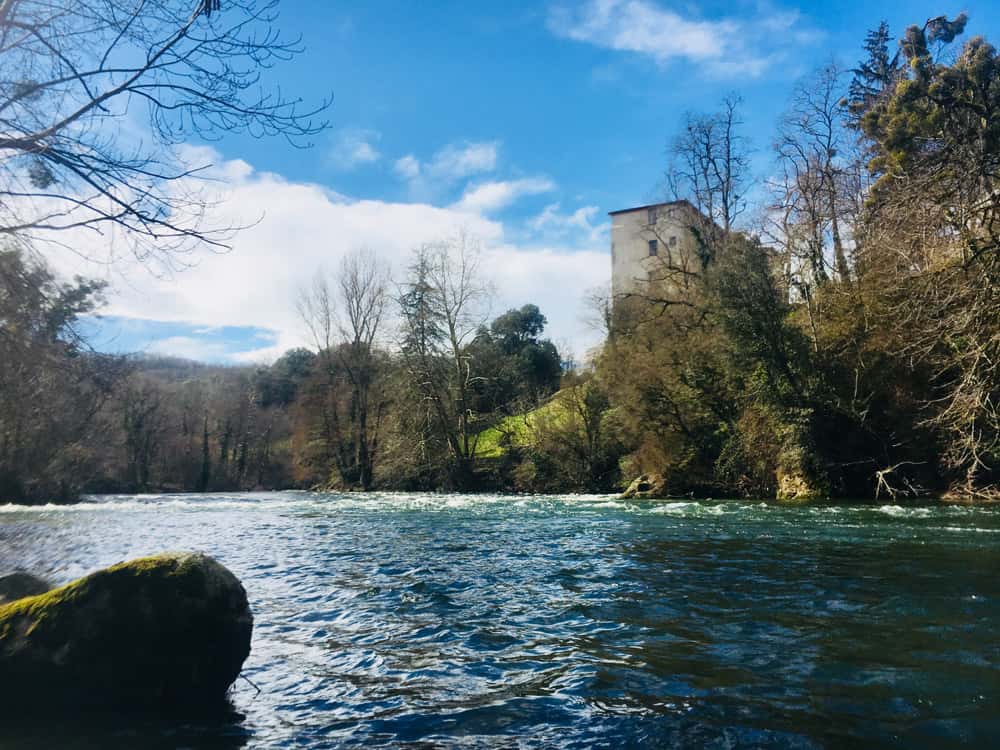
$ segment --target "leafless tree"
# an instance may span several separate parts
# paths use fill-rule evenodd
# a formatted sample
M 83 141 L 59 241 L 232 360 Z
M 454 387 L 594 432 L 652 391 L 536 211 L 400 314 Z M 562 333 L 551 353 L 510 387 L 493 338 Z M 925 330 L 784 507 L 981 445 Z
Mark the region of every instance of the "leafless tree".
M 310 288 L 301 292 L 297 305 L 299 314 L 309 331 L 319 355 L 326 378 L 322 430 L 329 444 L 329 452 L 343 483 L 368 489 L 372 486 L 382 422 L 386 405 L 386 395 L 380 379 L 382 366 L 377 346 L 389 299 L 388 293 L 389 275 L 384 265 L 370 250 L 359 250 L 345 256 L 332 283 L 324 273 L 317 273 Z
M 211 140 L 228 133 L 283 137 L 295 145 L 304 145 L 326 125 L 316 119 L 328 102 L 310 108 L 262 85 L 262 72 L 302 50 L 299 40 L 285 40 L 276 29 L 278 0 L 48 0 L 0 0 L 0 232 L 9 236 L 58 240 L 58 230 L 88 228 L 110 240 L 121 237 L 138 259 L 172 266 L 196 245 L 224 250 L 235 227 L 214 225 L 205 218 L 212 201 L 201 180 L 207 165 L 184 158 L 178 146 L 194 139 Z
M 858 203 L 856 177 L 859 160 L 852 134 L 847 131 L 843 108 L 843 72 L 831 62 L 798 82 L 793 91 L 789 107 L 782 119 L 774 148 L 778 161 L 778 178 L 771 183 L 774 199 L 766 232 L 771 240 L 786 250 L 794 277 L 808 298 L 810 289 L 827 281 L 832 269 L 843 283 L 850 280 L 851 272 L 845 241 L 845 217 L 852 215 Z M 804 272 L 798 270 L 798 265 L 805 265 Z
M 670 317 L 676 325 L 699 327 L 704 321 L 702 301 L 706 272 L 725 251 L 747 206 L 746 195 L 750 187 L 750 143 L 742 133 L 741 98 L 729 94 L 715 113 L 686 113 L 680 131 L 669 145 L 665 182 L 668 195 L 679 203 L 659 212 L 647 230 L 662 249 L 647 265 L 648 277 L 632 292 L 616 296 L 615 324 L 624 327 L 655 321 L 659 324 Z M 693 245 L 686 241 L 677 242 L 676 227 L 679 221 L 694 239 Z M 667 313 L 682 311 L 677 317 Z
M 666 177 L 667 188 L 676 199 L 687 199 L 727 235 L 746 209 L 746 196 L 750 181 L 749 144 L 741 129 L 743 122 L 740 115 L 741 98 L 731 94 L 725 98 L 720 109 L 712 113 L 686 113 L 681 132 L 674 138 L 669 148 L 670 164 Z
M 600 334 L 604 340 L 611 336 L 613 331 L 613 308 L 610 284 L 600 285 L 585 290 L 583 297 L 584 309 L 583 321 L 588 328 Z M 570 346 L 559 345 L 560 351 L 570 351 Z
M 155 385 L 138 376 L 130 380 L 121 390 L 119 401 L 126 459 L 125 476 L 131 490 L 142 492 L 150 487 L 153 465 L 161 446 L 164 430 L 161 394 Z
M 925 405 L 924 425 L 943 430 L 948 437 L 942 457 L 947 465 L 966 472 L 955 488 L 964 493 L 997 496 L 995 455 L 1000 454 L 1000 252 L 1000 240 L 992 223 L 993 200 L 963 193 L 963 180 L 974 181 L 977 177 L 970 168 L 967 176 L 947 183 L 937 175 L 915 174 L 872 207 L 862 262 L 866 282 L 881 302 L 877 312 L 895 327 L 897 354 L 914 363 L 931 364 L 938 394 Z

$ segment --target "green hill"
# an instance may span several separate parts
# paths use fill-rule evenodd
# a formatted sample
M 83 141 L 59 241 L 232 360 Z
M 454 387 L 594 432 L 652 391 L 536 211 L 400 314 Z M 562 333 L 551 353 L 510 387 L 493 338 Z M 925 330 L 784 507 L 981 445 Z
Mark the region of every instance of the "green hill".
M 557 392 L 549 401 L 537 408 L 528 412 L 503 418 L 493 426 L 480 433 L 476 451 L 477 456 L 483 458 L 499 458 L 504 454 L 508 446 L 521 447 L 528 447 L 531 443 L 535 429 L 539 424 L 549 420 L 558 421 L 565 419 L 568 415 L 567 406 L 565 400 L 568 389 Z

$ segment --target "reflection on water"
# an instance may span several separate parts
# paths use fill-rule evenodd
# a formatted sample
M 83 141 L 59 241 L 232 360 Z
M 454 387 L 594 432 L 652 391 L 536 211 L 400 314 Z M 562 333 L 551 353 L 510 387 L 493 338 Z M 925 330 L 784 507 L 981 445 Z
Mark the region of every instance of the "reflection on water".
M 241 679 L 232 693 L 233 713 L 224 716 L 28 722 L 0 727 L 0 748 L 429 747 L 661 747 L 998 746 L 1000 733 L 1000 511 L 959 507 L 778 507 L 760 503 L 623 503 L 604 497 L 533 498 L 447 495 L 327 495 L 279 494 L 111 497 L 69 508 L 0 506 L 0 568 L 23 567 L 61 582 L 122 559 L 165 549 L 200 549 L 216 556 L 245 582 L 256 617 L 253 649 L 244 673 L 262 692 Z
M 23 750 L 175 750 L 181 748 L 200 748 L 216 750 L 237 750 L 255 744 L 253 734 L 246 725 L 245 716 L 231 708 L 218 710 L 214 715 L 196 717 L 162 717 L 142 716 L 123 717 L 111 715 L 79 717 L 68 720 L 44 714 L 41 719 L 24 717 L 11 719 L 5 717 L 0 729 L 0 748 Z M 255 743 L 259 746 L 269 746 L 271 743 Z

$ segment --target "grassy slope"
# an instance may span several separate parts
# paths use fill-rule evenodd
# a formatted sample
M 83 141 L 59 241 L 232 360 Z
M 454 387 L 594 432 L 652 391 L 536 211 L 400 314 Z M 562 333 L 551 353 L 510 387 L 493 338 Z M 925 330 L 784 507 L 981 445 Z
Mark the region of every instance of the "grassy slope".
M 566 407 L 562 400 L 564 392 L 560 391 L 543 405 L 527 413 L 505 417 L 494 426 L 480 433 L 475 455 L 482 458 L 499 458 L 504 454 L 507 441 L 514 446 L 523 447 L 530 445 L 535 427 L 539 422 L 549 420 L 558 421 L 566 417 Z

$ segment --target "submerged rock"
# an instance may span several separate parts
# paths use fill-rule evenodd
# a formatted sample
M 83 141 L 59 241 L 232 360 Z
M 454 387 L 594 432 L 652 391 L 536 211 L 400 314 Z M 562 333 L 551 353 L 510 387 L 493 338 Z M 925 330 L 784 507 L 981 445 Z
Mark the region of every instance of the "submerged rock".
M 253 620 L 243 586 L 229 570 L 210 557 L 195 553 L 169 553 L 121 563 L 49 592 L 0 605 L 0 714 L 19 708 L 164 708 L 204 704 L 221 700 L 238 675 L 249 652 Z
M 627 489 L 621 496 L 623 498 L 661 498 L 667 496 L 667 486 L 665 478 L 661 475 L 657 474 L 643 474 L 634 480 Z
M 53 588 L 47 581 L 24 571 L 14 571 L 10 573 L 0 575 L 0 604 L 2 604 L 25 597 L 44 593 Z

